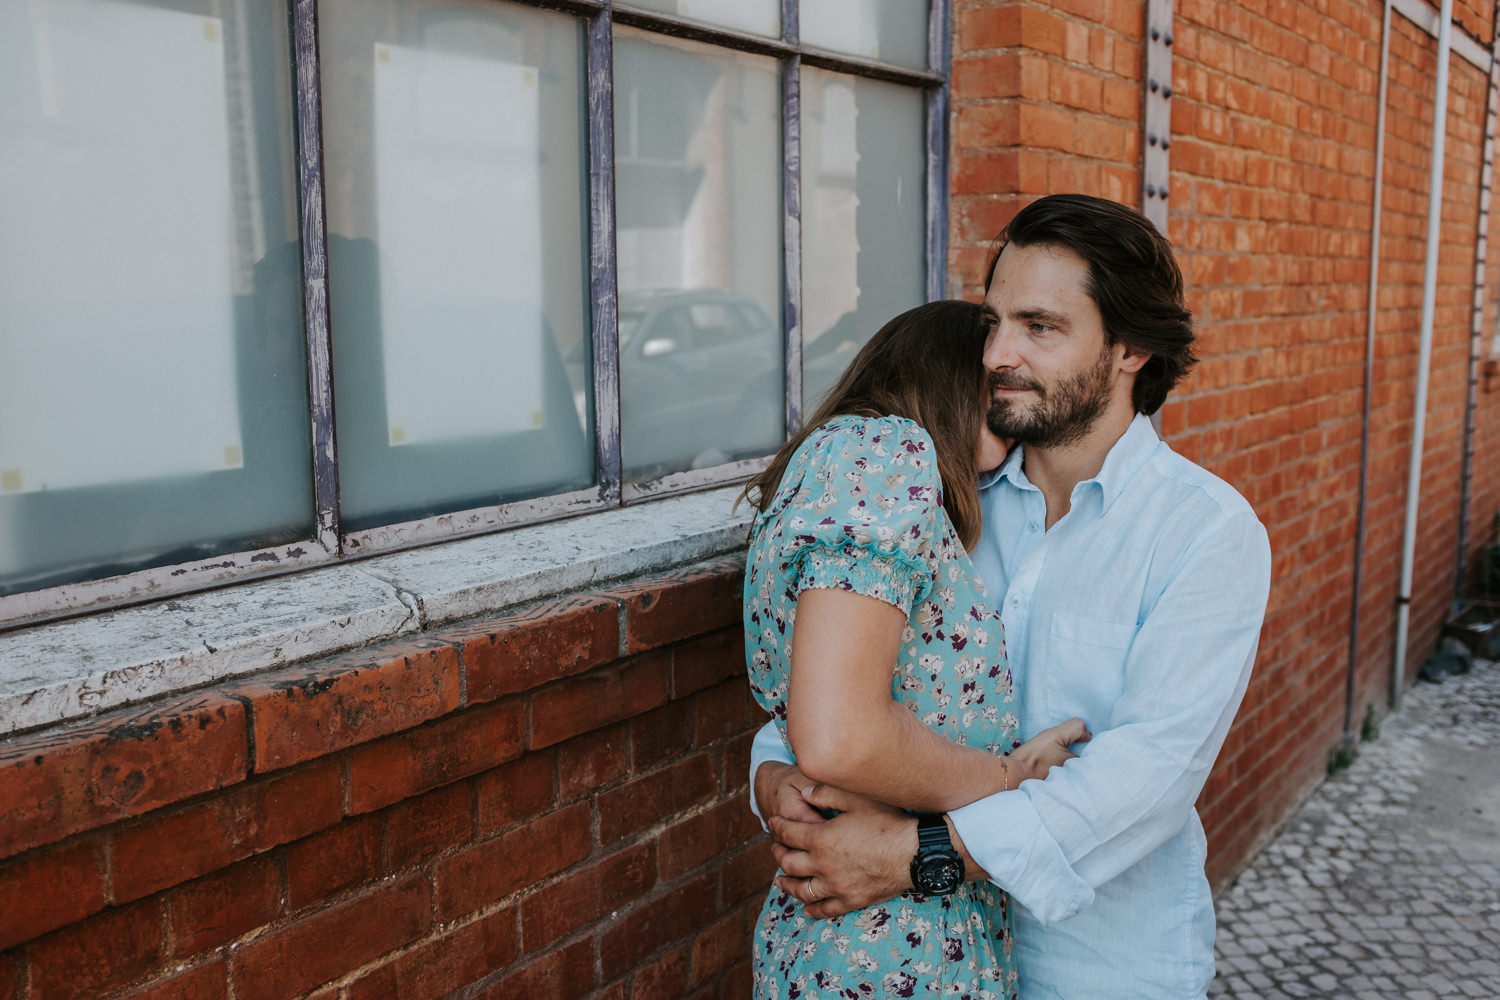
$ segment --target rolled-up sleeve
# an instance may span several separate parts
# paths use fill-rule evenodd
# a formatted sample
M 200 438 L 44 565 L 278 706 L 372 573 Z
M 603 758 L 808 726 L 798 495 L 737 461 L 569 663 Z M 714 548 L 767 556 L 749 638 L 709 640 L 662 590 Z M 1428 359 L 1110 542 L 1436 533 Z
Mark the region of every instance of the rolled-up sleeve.
M 1229 516 L 1184 552 L 1158 595 L 1145 607 L 1125 657 L 1121 690 L 1107 719 L 1087 719 L 1095 734 L 1077 757 L 1041 781 L 1027 781 L 1017 790 L 992 796 L 950 813 L 967 849 L 997 883 L 1044 923 L 1065 919 L 1092 902 L 1095 890 L 1175 836 L 1187 822 L 1244 694 L 1255 655 L 1269 589 L 1271 558 L 1264 528 L 1249 510 Z M 1034 667 L 1024 683 L 1037 683 L 1040 675 Z
M 766 722 L 757 733 L 752 742 L 749 776 L 750 782 L 750 807 L 752 812 L 765 828 L 765 819 L 760 812 L 754 791 L 755 776 L 762 763 L 775 762 L 790 764 L 795 763 L 795 759 L 781 738 L 778 728 L 774 722 Z

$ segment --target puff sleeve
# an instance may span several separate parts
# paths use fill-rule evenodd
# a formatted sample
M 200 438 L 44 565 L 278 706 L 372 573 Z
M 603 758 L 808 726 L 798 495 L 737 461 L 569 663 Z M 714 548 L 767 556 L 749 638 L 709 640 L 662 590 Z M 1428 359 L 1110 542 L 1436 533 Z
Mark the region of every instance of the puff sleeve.
M 935 446 L 927 432 L 912 421 L 894 417 L 874 418 L 845 417 L 821 427 L 810 436 L 782 488 L 784 532 L 779 553 L 794 594 L 813 588 L 840 589 L 872 597 L 908 612 L 933 590 L 938 564 L 935 548 L 943 539 L 942 498 Z

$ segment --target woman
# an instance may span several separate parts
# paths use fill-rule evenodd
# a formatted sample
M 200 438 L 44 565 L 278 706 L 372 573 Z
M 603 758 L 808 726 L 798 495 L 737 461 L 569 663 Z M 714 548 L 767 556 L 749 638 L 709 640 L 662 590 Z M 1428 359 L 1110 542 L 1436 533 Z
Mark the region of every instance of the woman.
M 858 354 L 806 426 L 747 487 L 744 495 L 758 511 L 752 525 L 745 583 L 745 621 L 750 683 L 807 777 L 908 809 L 937 814 L 1044 774 L 1069 755 L 1062 745 L 1086 736 L 1077 719 L 1020 747 L 999 614 L 990 608 L 966 551 L 980 535 L 977 472 L 1000 465 L 1006 446 L 984 426 L 983 331 L 979 306 L 938 301 L 909 311 L 886 324 Z M 799 901 L 772 885 L 754 941 L 754 980 L 758 998 L 955 995 L 1014 999 L 1016 986 L 1007 898 L 993 884 L 974 881 L 943 897 L 926 897 L 917 892 L 831 920 L 810 919 Z M 925 739 L 924 725 L 948 740 Z

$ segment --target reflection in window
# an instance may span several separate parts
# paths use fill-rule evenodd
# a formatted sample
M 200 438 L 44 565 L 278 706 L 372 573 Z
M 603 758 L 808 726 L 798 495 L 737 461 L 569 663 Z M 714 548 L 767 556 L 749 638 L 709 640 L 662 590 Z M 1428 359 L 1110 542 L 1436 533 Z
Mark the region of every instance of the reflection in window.
M 622 453 L 627 478 L 643 479 L 772 451 L 783 437 L 784 366 L 779 323 L 781 274 L 779 77 L 776 61 L 618 29 L 615 41 L 615 121 Z
M 593 481 L 585 248 L 580 27 L 566 16 L 489 2 L 448 3 L 434 10 L 406 0 L 325 0 L 320 9 L 328 203 L 330 283 L 342 512 L 348 530 L 588 486 Z
M 920 68 L 928 66 L 926 35 L 928 4 L 919 0 L 806 0 L 800 6 L 800 35 L 803 43 L 828 50 Z
M 676 15 L 709 24 L 770 37 L 781 36 L 780 0 L 629 0 L 635 6 Z
M 285 5 L 254 0 L 186 0 L 167 6 L 106 0 L 0 3 L 0 423 L 0 594 L 307 538 L 312 530 L 311 468 Z
M 804 412 L 810 413 L 859 348 L 885 321 L 925 300 L 924 120 L 922 94 L 909 88 L 803 67 L 801 75 L 802 141 L 803 330 Z

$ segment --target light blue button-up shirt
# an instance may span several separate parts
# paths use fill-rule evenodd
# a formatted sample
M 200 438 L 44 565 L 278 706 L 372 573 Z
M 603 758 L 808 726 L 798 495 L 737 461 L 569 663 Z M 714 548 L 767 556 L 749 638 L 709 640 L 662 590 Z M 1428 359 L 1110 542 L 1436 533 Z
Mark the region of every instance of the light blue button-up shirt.
M 1024 736 L 1076 715 L 1086 720 L 1094 737 L 1060 771 L 949 813 L 969 852 L 1015 900 L 1021 995 L 1026 1000 L 1180 1000 L 1204 997 L 1213 975 L 1214 910 L 1204 870 L 1206 843 L 1194 805 L 1242 698 L 1254 658 L 1269 589 L 1270 553 L 1265 530 L 1246 501 L 1229 485 L 1171 451 L 1139 415 L 1109 453 L 1098 475 L 1074 487 L 1070 511 L 1047 530 L 1044 495 L 1025 476 L 1021 448 L 981 485 L 985 531 L 972 558 L 1001 612 Z M 751 773 L 765 759 L 788 759 L 779 742 L 757 737 Z

